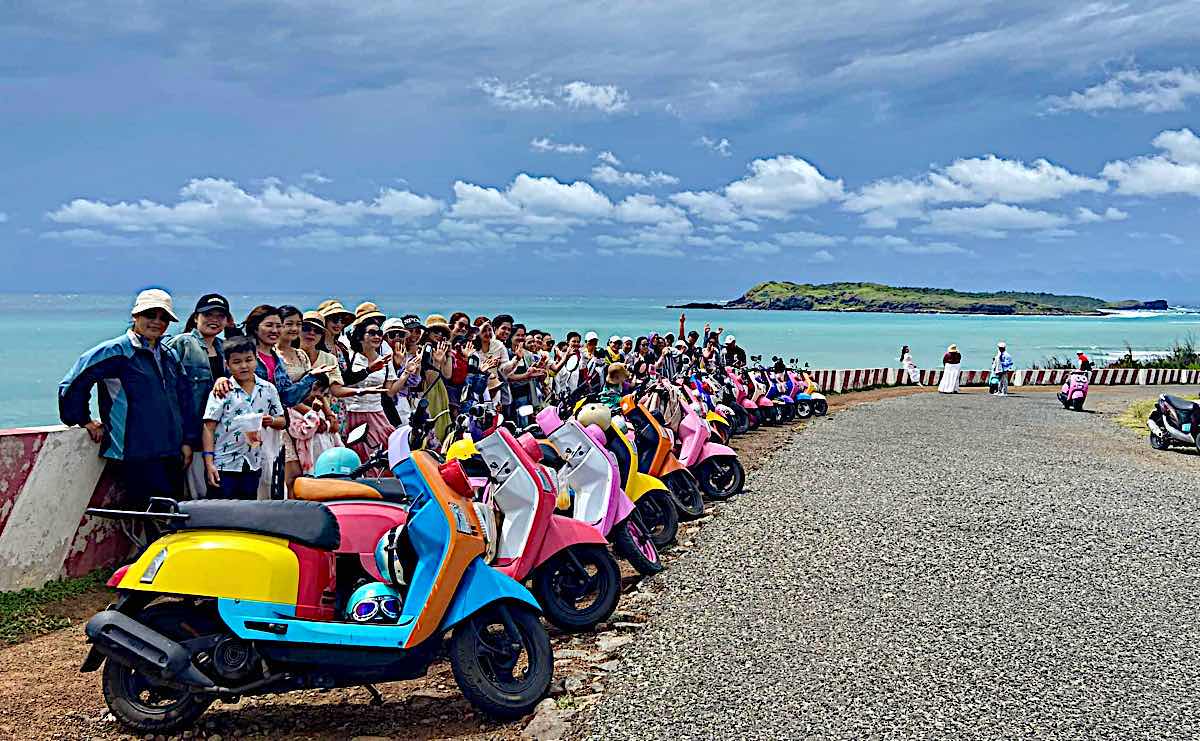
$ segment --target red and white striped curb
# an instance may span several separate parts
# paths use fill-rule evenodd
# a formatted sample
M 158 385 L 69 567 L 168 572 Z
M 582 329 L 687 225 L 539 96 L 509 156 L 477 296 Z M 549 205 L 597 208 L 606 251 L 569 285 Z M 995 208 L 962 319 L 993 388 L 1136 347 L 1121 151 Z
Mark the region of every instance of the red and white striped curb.
M 876 368 L 872 369 L 825 369 L 809 371 L 823 390 L 838 393 L 879 386 L 903 385 L 909 383 L 907 375 L 901 368 Z M 1137 385 L 1200 384 L 1200 370 L 1170 369 L 1141 370 L 1133 369 L 1102 369 L 1091 371 L 1090 385 Z M 1035 370 L 1019 370 L 1014 372 L 1013 385 L 1062 385 L 1071 371 L 1039 369 Z M 989 370 L 962 370 L 960 378 L 960 386 L 986 386 L 991 374 Z M 933 386 L 939 383 L 943 374 L 941 369 L 919 370 L 920 383 Z

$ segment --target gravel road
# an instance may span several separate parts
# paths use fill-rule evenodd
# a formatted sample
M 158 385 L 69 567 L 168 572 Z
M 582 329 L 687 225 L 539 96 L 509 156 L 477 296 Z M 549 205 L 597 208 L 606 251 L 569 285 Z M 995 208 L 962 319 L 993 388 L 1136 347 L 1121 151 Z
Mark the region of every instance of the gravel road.
M 622 652 L 622 669 L 610 675 L 603 699 L 574 716 L 573 735 L 599 739 L 1040 737 L 1194 738 L 1200 735 L 1196 690 L 1200 685 L 1200 509 L 1200 456 L 1178 450 L 1160 454 L 1111 420 L 1129 401 L 1151 397 L 1159 388 L 1093 389 L 1088 414 L 1063 411 L 1050 394 L 1034 392 L 1002 399 L 980 394 L 922 394 L 851 408 L 812 425 L 753 473 L 750 491 L 697 534 L 694 549 L 645 586 L 663 591 L 658 614 Z

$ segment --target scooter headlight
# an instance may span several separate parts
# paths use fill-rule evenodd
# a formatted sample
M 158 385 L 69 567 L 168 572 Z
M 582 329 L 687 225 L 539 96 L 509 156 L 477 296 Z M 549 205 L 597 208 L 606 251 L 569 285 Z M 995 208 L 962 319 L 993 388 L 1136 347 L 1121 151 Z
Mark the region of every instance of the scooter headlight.
M 496 514 L 494 508 L 490 503 L 474 502 L 473 506 L 477 518 L 481 526 L 481 534 L 484 540 L 485 546 L 484 558 L 486 563 L 493 563 L 498 550 L 498 530 Z

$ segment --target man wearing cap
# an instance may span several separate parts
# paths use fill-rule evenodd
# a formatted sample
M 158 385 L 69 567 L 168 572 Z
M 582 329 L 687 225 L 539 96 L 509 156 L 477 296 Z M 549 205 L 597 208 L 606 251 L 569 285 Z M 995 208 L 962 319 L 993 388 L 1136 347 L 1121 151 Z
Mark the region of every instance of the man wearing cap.
M 747 357 L 744 349 L 738 346 L 735 336 L 731 334 L 727 336 L 724 342 L 724 364 L 738 367 L 744 367 L 747 361 Z
M 622 353 L 622 337 L 617 335 L 610 336 L 606 350 L 606 358 L 608 363 L 614 363 L 621 362 L 623 358 Z
M 94 442 L 100 443 L 100 456 L 120 463 L 119 476 L 129 504 L 143 509 L 151 496 L 178 498 L 183 494 L 184 468 L 190 464 L 194 447 L 199 444 L 200 426 L 193 404 L 192 385 L 176 353 L 161 342 L 170 322 L 177 321 L 170 295 L 161 289 L 149 289 L 139 293 L 131 311 L 132 327 L 121 335 L 84 352 L 59 385 L 59 410 L 62 423 L 85 427 Z M 100 421 L 90 418 L 91 388 L 99 384 Z
M 997 375 L 999 384 L 996 396 L 1007 396 L 1010 379 L 1014 366 L 1014 361 L 1011 355 L 1008 353 L 1006 344 L 1003 340 L 997 343 L 997 352 L 993 359 L 992 369 Z

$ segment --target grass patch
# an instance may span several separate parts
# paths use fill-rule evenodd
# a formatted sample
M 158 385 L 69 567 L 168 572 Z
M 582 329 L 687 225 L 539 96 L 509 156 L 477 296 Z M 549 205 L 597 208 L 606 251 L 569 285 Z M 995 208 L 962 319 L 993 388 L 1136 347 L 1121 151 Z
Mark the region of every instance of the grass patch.
M 27 589 L 14 592 L 0 592 L 0 642 L 12 644 L 30 637 L 66 627 L 70 624 L 69 618 L 46 612 L 45 608 L 96 590 L 104 587 L 111 573 L 111 569 L 98 569 L 84 576 L 53 581 L 38 589 Z
M 1124 428 L 1132 430 L 1142 435 L 1148 436 L 1150 432 L 1145 422 L 1153 410 L 1157 399 L 1150 399 L 1133 403 L 1116 418 L 1117 424 Z

